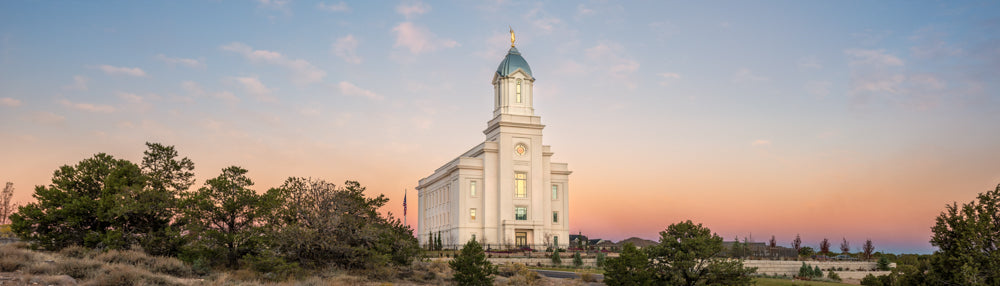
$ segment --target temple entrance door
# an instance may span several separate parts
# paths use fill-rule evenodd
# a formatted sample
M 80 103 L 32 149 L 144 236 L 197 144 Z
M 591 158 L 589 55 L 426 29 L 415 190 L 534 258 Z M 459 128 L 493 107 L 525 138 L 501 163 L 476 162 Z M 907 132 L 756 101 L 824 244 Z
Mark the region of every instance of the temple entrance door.
M 527 245 L 527 232 L 515 232 L 515 246 L 519 248 L 526 247 Z

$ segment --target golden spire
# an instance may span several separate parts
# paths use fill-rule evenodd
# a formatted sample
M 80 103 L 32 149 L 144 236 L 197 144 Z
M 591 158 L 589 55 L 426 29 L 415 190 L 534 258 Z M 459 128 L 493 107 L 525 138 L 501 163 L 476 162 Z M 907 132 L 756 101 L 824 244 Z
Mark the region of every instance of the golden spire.
M 515 39 L 515 34 L 512 28 L 509 25 L 510 30 L 511 42 L 511 47 L 513 47 L 515 46 L 515 42 L 516 38 Z

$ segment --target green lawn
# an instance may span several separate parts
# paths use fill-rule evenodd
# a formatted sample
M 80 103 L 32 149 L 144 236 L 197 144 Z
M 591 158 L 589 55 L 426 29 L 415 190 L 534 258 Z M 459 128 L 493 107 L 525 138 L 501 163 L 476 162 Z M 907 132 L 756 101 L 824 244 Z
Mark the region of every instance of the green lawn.
M 757 286 L 793 286 L 791 285 L 800 286 L 823 286 L 846 285 L 850 285 L 852 284 L 837 283 L 825 282 L 807 281 L 783 279 L 765 278 L 757 278 L 755 280 Z

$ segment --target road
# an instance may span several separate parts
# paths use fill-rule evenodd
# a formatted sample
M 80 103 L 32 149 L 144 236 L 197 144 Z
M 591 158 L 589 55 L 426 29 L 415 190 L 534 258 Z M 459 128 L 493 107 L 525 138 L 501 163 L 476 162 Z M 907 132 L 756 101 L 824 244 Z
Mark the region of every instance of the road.
M 531 269 L 543 276 L 553 278 L 566 278 L 577 279 L 579 278 L 579 274 L 575 272 L 562 271 L 544 270 L 539 270 Z M 603 281 L 603 274 L 594 274 L 598 281 Z

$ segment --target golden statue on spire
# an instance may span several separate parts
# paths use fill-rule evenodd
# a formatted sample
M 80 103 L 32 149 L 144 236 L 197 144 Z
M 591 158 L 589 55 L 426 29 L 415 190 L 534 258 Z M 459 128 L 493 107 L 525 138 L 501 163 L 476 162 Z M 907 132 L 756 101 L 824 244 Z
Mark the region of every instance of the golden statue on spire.
M 515 46 L 515 42 L 516 38 L 515 39 L 515 34 L 512 28 L 509 25 L 511 40 L 511 47 L 513 47 Z

